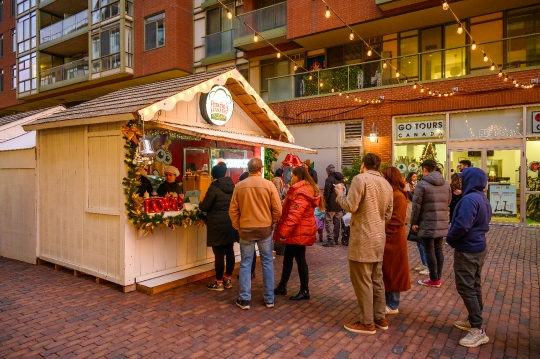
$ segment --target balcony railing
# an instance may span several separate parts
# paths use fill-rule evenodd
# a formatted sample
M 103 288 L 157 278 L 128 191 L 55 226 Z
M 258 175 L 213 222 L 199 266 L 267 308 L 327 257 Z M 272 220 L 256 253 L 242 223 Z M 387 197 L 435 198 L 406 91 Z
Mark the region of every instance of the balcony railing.
M 350 65 L 325 69 L 308 73 L 300 73 L 278 77 L 268 79 L 268 102 L 288 101 L 295 98 L 324 95 L 339 91 L 356 91 L 368 88 L 373 88 L 398 84 L 406 81 L 427 81 L 471 75 L 493 74 L 498 72 L 490 70 L 491 64 L 483 61 L 481 50 L 471 50 L 469 45 L 460 47 L 424 52 L 412 55 L 368 61 Z M 540 33 L 509 38 L 478 44 L 490 54 L 497 65 L 502 66 L 504 70 L 540 66 Z M 396 72 L 390 65 L 384 66 L 385 61 L 391 64 L 399 70 L 400 76 L 396 78 Z
M 253 34 L 252 30 L 239 20 L 241 19 L 259 33 L 281 27 L 286 26 L 287 16 L 287 2 L 283 2 L 278 4 L 266 7 L 250 12 L 239 15 L 235 22 L 235 33 L 234 37 L 237 38 Z
M 226 53 L 233 52 L 233 44 L 232 37 L 233 29 L 206 36 L 205 41 L 206 57 L 214 56 Z
M 66 35 L 70 33 L 83 27 L 88 25 L 88 10 L 84 10 L 63 20 L 55 23 L 51 25 L 40 30 L 40 43 L 42 44 L 51 41 L 55 39 Z
M 49 69 L 41 71 L 41 83 L 40 81 L 41 86 L 48 85 L 67 80 L 83 77 L 88 77 L 89 71 L 89 63 L 88 58 L 84 58 Z

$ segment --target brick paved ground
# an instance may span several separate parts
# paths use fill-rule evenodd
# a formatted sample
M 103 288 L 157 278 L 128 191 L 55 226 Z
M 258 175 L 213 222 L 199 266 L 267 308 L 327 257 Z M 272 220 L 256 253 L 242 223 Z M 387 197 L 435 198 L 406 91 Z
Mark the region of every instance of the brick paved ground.
M 412 272 L 413 288 L 402 296 L 401 314 L 389 317 L 390 329 L 370 336 L 358 335 L 343 330 L 343 323 L 357 318 L 358 307 L 349 281 L 345 247 L 325 248 L 317 244 L 308 250 L 312 300 L 293 303 L 282 296 L 276 299 L 276 308 L 266 309 L 262 301 L 260 265 L 256 277 L 251 310 L 243 311 L 234 305 L 238 287 L 220 293 L 206 290 L 209 279 L 153 296 L 137 293 L 122 294 L 116 287 L 96 284 L 88 277 L 75 277 L 69 271 L 56 271 L 46 266 L 35 266 L 0 258 L 0 357 L 92 357 L 96 358 L 177 357 L 208 358 L 212 357 L 273 358 L 311 357 L 316 358 L 540 358 L 540 327 L 538 271 L 540 230 L 497 226 L 492 226 L 489 235 L 490 251 L 484 271 L 485 306 L 484 316 L 490 343 L 478 348 L 467 349 L 458 345 L 458 341 L 465 333 L 452 326 L 454 320 L 466 317 L 463 305 L 455 290 L 452 267 L 452 251 L 446 246 L 443 285 L 440 289 L 423 287 L 416 284 L 420 276 Z M 420 264 L 416 249 L 411 245 L 409 250 L 411 267 Z M 291 292 L 298 290 L 298 276 L 296 271 L 289 286 Z M 276 278 L 280 277 L 282 256 L 276 262 Z

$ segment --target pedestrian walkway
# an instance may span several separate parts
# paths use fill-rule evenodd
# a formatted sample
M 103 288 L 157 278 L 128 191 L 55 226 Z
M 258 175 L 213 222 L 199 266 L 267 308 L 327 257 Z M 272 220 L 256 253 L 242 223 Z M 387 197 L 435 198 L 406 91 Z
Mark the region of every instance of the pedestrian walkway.
M 454 285 L 451 248 L 445 246 L 445 268 L 440 289 L 424 287 L 415 283 L 422 277 L 411 270 L 412 289 L 402 295 L 401 314 L 389 316 L 389 329 L 367 336 L 344 331 L 343 324 L 356 318 L 358 314 L 357 302 L 349 280 L 346 247 L 325 248 L 318 243 L 307 251 L 310 274 L 310 288 L 311 300 L 294 302 L 283 296 L 277 296 L 275 308 L 267 309 L 262 300 L 262 274 L 258 265 L 250 310 L 241 310 L 234 305 L 238 294 L 238 281 L 233 281 L 234 289 L 217 292 L 207 290 L 208 279 L 152 296 L 136 292 L 124 294 L 112 285 L 97 284 L 88 277 L 74 277 L 72 272 L 0 258 L 0 358 L 46 357 L 51 358 L 139 358 L 229 358 L 533 358 L 540 358 L 540 329 L 538 267 L 540 244 L 540 230 L 493 225 L 488 235 L 490 250 L 484 270 L 485 322 L 490 343 L 476 348 L 465 348 L 458 345 L 458 340 L 466 334 L 452 325 L 456 319 L 466 319 L 466 311 Z M 411 268 L 420 265 L 416 245 L 409 245 Z M 295 294 L 299 288 L 298 275 L 295 268 L 289 284 L 289 294 Z M 282 256 L 276 258 L 276 279 L 280 277 Z

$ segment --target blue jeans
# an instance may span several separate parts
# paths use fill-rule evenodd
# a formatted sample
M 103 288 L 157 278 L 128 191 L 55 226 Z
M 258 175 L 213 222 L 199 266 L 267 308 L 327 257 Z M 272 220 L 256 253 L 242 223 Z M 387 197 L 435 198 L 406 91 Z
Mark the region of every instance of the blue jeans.
M 418 242 L 417 241 L 417 246 L 419 251 L 422 264 L 422 265 L 427 266 L 427 259 L 425 249 L 423 244 Z
M 398 309 L 400 300 L 400 292 L 385 292 L 386 304 L 386 305 L 392 309 Z
M 272 238 L 270 235 L 268 238 L 251 241 L 240 239 L 241 261 L 239 275 L 240 288 L 239 295 L 239 299 L 249 301 L 251 300 L 251 267 L 254 255 L 255 255 L 255 242 L 257 244 L 259 251 L 262 268 L 263 277 L 264 293 L 263 297 L 265 302 L 270 303 L 274 303 L 274 278 Z

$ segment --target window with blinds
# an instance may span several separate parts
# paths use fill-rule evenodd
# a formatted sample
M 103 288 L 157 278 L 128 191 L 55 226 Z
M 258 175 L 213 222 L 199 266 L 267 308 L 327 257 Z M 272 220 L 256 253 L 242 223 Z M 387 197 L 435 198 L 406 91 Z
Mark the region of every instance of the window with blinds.
M 359 147 L 342 147 L 341 150 L 341 165 L 347 167 L 351 167 L 352 165 L 353 159 L 356 157 L 360 157 L 361 155 L 361 147 L 357 146 Z
M 351 123 L 345 123 L 345 140 L 346 142 L 357 141 L 361 141 L 362 139 L 362 135 L 363 129 L 362 122 L 355 122 Z

